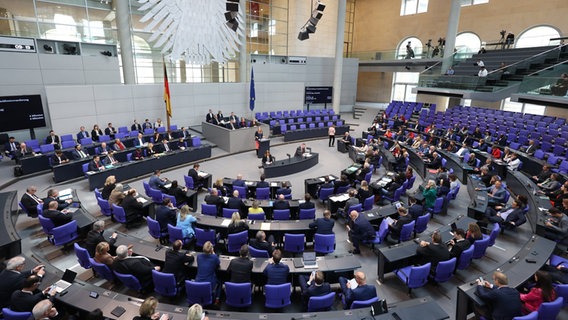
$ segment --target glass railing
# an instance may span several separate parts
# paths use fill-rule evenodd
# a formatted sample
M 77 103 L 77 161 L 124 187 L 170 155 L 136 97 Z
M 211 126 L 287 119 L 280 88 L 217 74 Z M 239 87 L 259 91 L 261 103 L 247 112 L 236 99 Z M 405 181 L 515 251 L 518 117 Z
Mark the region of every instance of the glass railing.
M 383 51 L 368 51 L 352 52 L 345 58 L 356 58 L 360 61 L 384 61 L 401 60 L 405 60 L 407 56 L 405 51 L 400 52 L 396 50 L 385 50 Z M 442 59 L 443 53 L 438 54 L 434 56 L 432 51 L 427 51 L 425 52 L 416 52 L 414 57 L 410 60 L 425 59 Z M 457 62 L 465 60 L 473 56 L 474 52 L 456 52 L 454 55 L 454 61 Z
M 524 79 L 520 85 L 518 93 L 536 95 L 541 95 L 563 97 L 568 98 L 568 79 L 562 79 L 561 75 L 564 73 L 568 73 L 568 64 L 561 64 L 550 70 L 544 71 L 534 75 L 526 77 Z
M 463 90 L 478 91 L 491 91 L 491 87 L 485 87 L 487 78 L 482 78 L 475 76 L 448 76 L 432 75 L 422 74 L 419 80 L 418 87 L 442 88 L 449 89 Z

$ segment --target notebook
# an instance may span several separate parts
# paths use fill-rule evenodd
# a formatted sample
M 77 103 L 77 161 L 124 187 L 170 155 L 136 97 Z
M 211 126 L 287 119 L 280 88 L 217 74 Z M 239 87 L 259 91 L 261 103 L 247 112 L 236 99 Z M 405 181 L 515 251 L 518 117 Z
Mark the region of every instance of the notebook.
M 304 268 L 317 268 L 316 255 L 316 253 L 314 252 L 304 252 L 303 255 L 303 262 Z
M 62 277 L 62 279 L 53 284 L 53 287 L 55 287 L 57 293 L 60 293 L 68 288 L 73 282 L 77 274 L 77 273 L 72 271 L 68 269 L 66 269 Z

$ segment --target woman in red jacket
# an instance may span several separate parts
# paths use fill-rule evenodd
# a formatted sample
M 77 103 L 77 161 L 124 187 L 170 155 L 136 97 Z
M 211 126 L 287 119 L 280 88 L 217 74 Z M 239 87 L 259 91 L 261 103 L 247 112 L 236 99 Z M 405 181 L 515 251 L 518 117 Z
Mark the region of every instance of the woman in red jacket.
M 535 281 L 535 285 L 528 293 L 519 295 L 523 304 L 523 312 L 526 314 L 530 313 L 539 309 L 540 305 L 544 302 L 550 302 L 555 300 L 557 296 L 555 291 L 552 285 L 552 281 L 550 275 L 544 271 L 540 270 L 535 273 L 534 277 Z

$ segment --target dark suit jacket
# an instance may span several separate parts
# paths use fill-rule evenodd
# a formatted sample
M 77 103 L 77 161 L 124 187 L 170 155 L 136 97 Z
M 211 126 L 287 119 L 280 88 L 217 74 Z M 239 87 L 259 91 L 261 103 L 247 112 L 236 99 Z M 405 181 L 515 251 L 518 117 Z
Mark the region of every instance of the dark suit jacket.
M 492 316 L 493 320 L 510 320 L 515 317 L 522 315 L 522 310 L 521 312 L 522 304 L 520 298 L 520 293 L 516 289 L 508 287 L 503 287 L 499 288 L 495 286 L 491 289 L 478 285 L 476 289 L 476 294 L 484 301 L 491 304 L 492 308 Z
M 471 243 L 465 239 L 463 239 L 463 240 L 455 242 L 455 244 L 454 244 L 449 252 L 450 254 L 450 258 L 456 257 L 458 261 L 463 251 L 467 250 L 471 245 Z
M 269 254 L 269 256 L 272 256 L 272 253 L 275 248 L 272 245 L 272 244 L 267 241 L 262 242 L 258 241 L 255 239 L 251 239 L 249 242 L 250 246 L 258 250 L 267 250 Z
M 299 204 L 298 208 L 301 209 L 311 209 L 315 208 L 315 204 L 313 202 L 309 201 Z
M 402 229 L 403 225 L 404 225 L 413 221 L 412 216 L 408 214 L 405 216 L 400 216 L 396 223 L 391 227 L 389 227 L 390 232 L 393 239 L 397 239 L 400 237 L 400 233 Z
M 298 146 L 295 152 L 295 157 L 300 157 L 305 153 L 305 149 L 304 149 L 300 146 Z
M 24 207 L 25 207 L 29 214 L 33 216 L 38 214 L 37 209 L 38 202 L 32 197 L 26 193 L 24 193 L 20 201 Z
M 53 135 L 55 136 L 48 135 L 46 138 L 46 144 L 50 144 L 53 143 L 58 145 L 59 143 L 60 145 L 60 139 L 58 135 Z
M 10 142 L 6 142 L 5 144 L 5 148 L 4 150 L 11 153 L 11 154 L 15 155 L 17 151 L 18 151 L 20 147 L 20 143 L 16 141 L 14 141 L 14 143 L 16 148 L 12 153 L 11 149 L 11 145 Z
M 97 168 L 97 164 L 94 162 L 96 161 L 90 161 L 88 167 L 88 171 L 98 171 L 101 169 L 99 168 L 104 166 L 100 160 Z
M 274 210 L 278 210 L 289 209 L 290 207 L 289 202 L 286 200 L 275 200 L 273 204 L 273 208 Z
M 362 285 L 357 286 L 354 290 L 348 289 L 346 293 L 345 294 L 345 298 L 347 306 L 350 307 L 353 301 L 360 301 L 367 300 L 373 298 L 377 296 L 376 289 L 374 286 L 366 284 L 361 286 Z
M 165 256 L 165 262 L 163 272 L 166 273 L 174 274 L 176 279 L 178 282 L 186 278 L 188 273 L 188 268 L 186 264 L 191 265 L 195 258 L 191 255 L 186 255 L 185 253 L 168 249 Z
M 230 197 L 228 200 L 226 207 L 232 209 L 238 209 L 240 214 L 244 213 L 246 209 L 246 207 L 244 203 L 241 198 Z
M 117 132 L 115 128 L 113 127 L 107 127 L 106 129 L 105 127 L 104 133 L 105 131 L 105 135 L 107 135 L 111 136 L 115 134 Z
M 447 247 L 444 243 L 438 244 L 431 243 L 425 247 L 417 247 L 417 253 L 422 264 L 430 262 L 432 270 L 436 270 L 435 269 L 437 265 L 440 261 L 445 261 L 450 259 L 450 254 Z
M 61 200 L 57 198 L 49 197 L 47 197 L 43 199 L 43 210 L 46 211 L 50 202 L 54 201 L 58 202 L 58 206 L 57 210 L 62 210 L 66 208 L 69 204 L 63 200 Z
M 60 154 L 62 155 L 58 158 L 56 154 L 55 154 L 51 157 L 51 161 L 52 165 L 57 165 L 63 163 L 63 161 L 68 160 L 67 156 L 64 154 Z
M 437 168 L 441 167 L 441 157 L 439 156 L 434 159 L 433 157 L 431 161 L 429 164 L 427 164 L 428 169 L 429 168 Z
M 246 187 L 245 181 L 241 179 L 239 180 L 240 179 L 235 179 L 232 184 L 233 186 L 237 186 Z
M 33 273 L 29 270 L 20 273 L 8 270 L 3 270 L 0 274 L 0 283 L 2 284 L 0 287 L 0 307 L 5 307 L 9 306 L 10 300 L 12 293 L 18 290 L 22 289 L 24 279 L 31 275 Z
M 166 206 L 162 205 L 158 205 L 160 206 L 157 206 L 155 215 L 156 217 L 156 221 L 158 221 L 161 229 L 162 231 L 166 231 L 167 229 L 167 224 L 170 224 L 174 226 L 176 225 L 177 216 L 176 215 L 176 209 L 174 208 L 170 208 Z
M 251 282 L 251 275 L 253 267 L 253 263 L 250 259 L 246 258 L 239 257 L 239 258 L 231 260 L 227 270 L 230 274 L 230 282 L 240 283 L 244 283 Z
M 310 229 L 316 229 L 316 233 L 323 234 L 333 234 L 334 220 L 331 219 L 319 218 L 309 224 Z
M 124 259 L 115 259 L 115 260 L 112 266 L 112 269 L 119 273 L 132 275 L 137 278 L 143 287 L 147 286 L 152 284 L 152 270 L 154 269 L 154 265 L 150 261 L 143 257 L 128 257 Z
M 52 221 L 56 227 L 61 226 L 72 221 L 73 220 L 72 215 L 73 214 L 66 214 L 58 210 L 48 210 L 43 212 L 43 216 L 52 220 Z
M 34 306 L 40 301 L 46 298 L 44 294 L 40 291 L 36 289 L 32 294 L 24 292 L 20 290 L 13 292 L 10 302 L 10 310 L 18 312 L 31 312 Z
M 268 264 L 263 272 L 265 277 L 267 278 L 267 284 L 271 284 L 275 285 L 278 284 L 282 284 L 288 282 L 289 269 L 288 265 L 281 263 L 276 264 Z
M 88 138 L 90 136 L 88 132 L 87 131 L 81 132 L 81 131 L 76 134 L 77 139 L 77 143 L 78 141 L 80 144 L 81 139 Z
M 26 146 L 25 150 L 23 150 L 20 148 L 17 150 L 15 155 L 16 159 L 23 158 L 21 157 L 29 156 L 33 154 L 33 149 L 28 146 Z
M 196 183 L 197 183 L 199 179 L 199 177 L 198 173 L 195 169 L 191 168 L 188 172 L 188 176 L 192 177 L 192 178 L 195 184 Z
M 350 234 L 351 239 L 354 239 L 360 241 L 367 239 L 375 235 L 374 229 L 368 220 L 364 216 L 360 214 L 358 218 L 355 221 L 351 220 L 349 221 L 349 225 L 351 229 Z
M 322 283 L 322 285 L 318 286 L 315 285 L 315 281 L 312 281 L 312 284 L 308 287 L 302 292 L 302 295 L 305 300 L 306 304 L 307 303 L 310 297 L 317 296 L 322 296 L 327 294 L 331 292 L 331 288 L 329 283 L 327 282 Z
M 76 149 L 75 149 L 71 151 L 71 156 L 72 154 L 73 159 L 78 160 L 76 159 L 81 159 L 81 157 L 79 153 Z M 89 157 L 89 153 L 85 150 L 82 149 L 83 153 L 87 156 L 85 157 Z
M 205 203 L 211 205 L 216 205 L 217 207 L 218 214 L 221 213 L 222 207 L 224 205 L 224 201 L 222 197 L 209 194 L 204 199 Z
M 137 123 L 138 124 L 132 124 L 131 127 L 131 131 L 137 131 L 142 132 L 143 130 L 141 124 Z
M 126 215 L 126 216 L 135 215 L 142 215 L 143 211 L 143 205 L 139 202 L 136 199 L 136 198 L 131 195 L 127 195 L 123 200 L 121 204 L 121 205 L 125 211 Z
M 270 187 L 270 184 L 268 182 L 264 181 L 259 181 L 258 183 L 257 181 L 257 186 L 255 187 L 259 188 L 263 188 Z
M 103 232 L 93 231 L 95 230 L 90 230 L 87 235 L 86 238 L 85 243 L 85 247 L 89 253 L 91 257 L 94 257 L 95 253 L 96 246 L 101 242 L 105 242 L 104 241 L 108 242 L 110 246 L 113 246 L 116 241 L 116 239 L 111 238 L 105 239 Z
M 505 222 L 514 222 L 516 226 L 517 226 L 526 222 L 526 217 L 524 212 L 522 208 L 517 208 L 510 213 L 505 220 Z
M 408 208 L 408 212 L 411 217 L 415 220 L 420 216 L 423 215 L 424 211 L 423 206 L 419 204 L 414 204 Z

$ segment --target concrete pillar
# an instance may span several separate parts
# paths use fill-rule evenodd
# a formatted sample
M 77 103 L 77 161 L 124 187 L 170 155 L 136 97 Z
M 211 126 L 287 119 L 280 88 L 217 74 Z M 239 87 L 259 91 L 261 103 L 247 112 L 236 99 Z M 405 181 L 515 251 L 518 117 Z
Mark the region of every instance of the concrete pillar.
M 442 63 L 441 73 L 444 74 L 448 68 L 453 64 L 453 58 L 451 58 L 454 52 L 455 44 L 459 23 L 461 7 L 461 0 L 452 0 L 451 3 L 450 14 L 448 20 L 448 26 L 446 36 L 446 44 L 444 48 L 443 62 Z
M 244 31 L 243 38 L 239 47 L 239 66 L 238 70 L 239 74 L 239 82 L 243 83 L 247 82 L 247 74 L 249 73 L 247 67 L 248 54 L 247 49 L 247 16 L 246 5 L 247 1 L 239 1 L 239 9 L 242 14 L 243 18 L 242 25 L 244 27 Z
M 345 16 L 346 18 L 346 0 L 338 0 L 338 11 L 337 20 L 336 41 L 335 58 L 334 73 L 333 96 L 332 100 L 333 104 L 333 109 L 335 113 L 339 113 L 340 111 L 341 94 L 342 84 L 343 52 L 344 42 Z
M 121 54 L 124 83 L 127 84 L 135 84 L 136 82 L 134 66 L 133 50 L 131 28 L 131 21 L 129 5 L 129 1 L 112 1 L 116 6 L 116 21 Z

